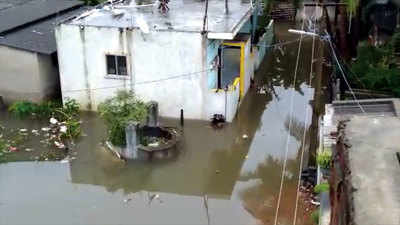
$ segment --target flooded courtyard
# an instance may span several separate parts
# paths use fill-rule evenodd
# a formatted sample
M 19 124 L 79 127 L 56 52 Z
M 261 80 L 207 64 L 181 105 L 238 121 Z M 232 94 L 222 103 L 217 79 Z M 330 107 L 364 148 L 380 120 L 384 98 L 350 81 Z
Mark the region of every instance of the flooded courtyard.
M 304 145 L 306 151 L 304 159 L 308 159 L 307 153 L 311 138 L 312 105 L 314 90 L 309 84 L 312 38 L 303 38 L 297 75 L 294 82 L 295 67 L 299 43 L 295 41 L 283 46 L 282 50 L 272 49 L 256 74 L 255 87 L 251 89 L 244 99 L 234 121 L 220 129 L 213 129 L 207 121 L 186 121 L 182 129 L 183 135 L 177 156 L 168 160 L 123 162 L 115 158 L 102 144 L 106 137 L 106 130 L 102 121 L 94 114 L 83 114 L 83 132 L 88 135 L 78 140 L 73 150 L 77 152 L 76 159 L 68 163 L 54 162 L 17 162 L 0 164 L 0 224 L 247 224 L 274 224 L 276 215 L 278 224 L 293 224 L 302 150 Z M 276 39 L 285 42 L 299 39 L 298 35 L 288 33 L 287 29 L 295 25 L 280 24 L 276 25 Z M 0 116 L 0 123 L 8 127 L 22 128 L 23 123 L 3 112 Z M 296 224 L 301 225 L 313 224 L 305 215 L 308 209 L 300 203 Z M 180 127 L 178 120 L 162 119 L 162 125 Z M 29 125 L 28 129 L 39 128 L 41 123 Z M 41 144 L 33 143 L 35 149 L 39 149 Z M 265 88 L 266 92 L 258 91 Z

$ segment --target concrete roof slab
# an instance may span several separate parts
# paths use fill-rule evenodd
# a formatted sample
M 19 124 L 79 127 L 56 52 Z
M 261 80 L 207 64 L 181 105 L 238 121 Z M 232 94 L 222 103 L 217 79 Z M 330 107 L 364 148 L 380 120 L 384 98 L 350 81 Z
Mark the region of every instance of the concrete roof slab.
M 153 4 L 143 7 L 136 5 L 135 1 L 126 1 L 121 3 L 112 5 L 106 4 L 101 7 L 94 9 L 79 17 L 68 22 L 70 24 L 90 26 L 129 28 L 138 28 L 144 30 L 143 27 L 147 27 L 151 31 L 159 31 L 164 30 L 186 32 L 203 32 L 203 23 L 205 11 L 205 1 L 191 0 L 172 0 L 168 5 L 170 9 L 165 15 L 159 12 L 157 4 Z M 250 1 L 236 0 L 228 1 L 229 13 L 225 14 L 225 0 L 209 0 L 208 13 L 208 21 L 206 25 L 206 30 L 209 34 L 209 38 L 216 38 L 221 37 L 231 39 L 244 23 L 243 20 L 249 17 L 253 8 Z

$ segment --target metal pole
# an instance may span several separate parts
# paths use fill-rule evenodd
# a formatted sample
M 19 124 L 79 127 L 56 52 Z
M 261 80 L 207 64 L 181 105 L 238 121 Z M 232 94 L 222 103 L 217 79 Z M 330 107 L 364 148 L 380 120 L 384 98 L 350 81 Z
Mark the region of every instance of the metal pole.
M 184 113 L 183 109 L 181 109 L 180 114 L 180 123 L 183 128 L 184 125 Z

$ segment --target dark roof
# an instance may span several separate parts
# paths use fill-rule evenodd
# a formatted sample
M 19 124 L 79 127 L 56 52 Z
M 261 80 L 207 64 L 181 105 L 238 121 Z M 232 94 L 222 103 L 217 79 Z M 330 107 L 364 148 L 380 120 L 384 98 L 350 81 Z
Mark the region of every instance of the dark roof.
M 54 27 L 58 22 L 71 16 L 76 13 L 81 13 L 83 9 L 79 7 L 83 5 L 82 1 L 72 0 L 33 0 L 29 1 L 25 0 L 15 0 L 21 4 L 10 5 L 7 7 L 0 8 L 0 36 L 0 45 L 4 45 L 30 51 L 46 54 L 50 54 L 56 52 L 56 45 L 54 33 Z M 8 1 L 6 0 L 0 0 L 0 4 Z
M 29 1 L 24 4 L 13 7 L 0 11 L 0 21 L 2 21 L 0 24 L 0 34 L 32 22 L 37 21 L 71 8 L 79 6 L 83 4 L 81 1 L 71 0 L 36 0 L 34 1 Z
M 80 9 L 76 9 L 63 14 L 60 16 L 53 17 L 15 31 L 0 37 L 0 45 L 4 45 L 16 48 L 44 54 L 51 54 L 57 51 L 55 36 L 54 33 L 54 28 L 60 21 L 72 16 L 77 13 L 80 13 L 86 9 L 81 8 Z
M 30 1 L 35 1 L 33 0 L 0 0 L 0 11 L 3 10 L 10 8 L 15 7 L 19 5 L 25 4 Z

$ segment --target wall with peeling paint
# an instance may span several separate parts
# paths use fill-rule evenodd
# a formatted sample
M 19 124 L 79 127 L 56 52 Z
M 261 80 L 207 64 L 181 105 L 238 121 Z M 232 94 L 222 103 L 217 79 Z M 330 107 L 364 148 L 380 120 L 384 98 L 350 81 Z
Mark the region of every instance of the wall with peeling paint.
M 15 48 L 4 46 L 0 46 L 0 96 L 3 96 L 4 101 L 6 104 L 10 104 L 15 101 L 20 100 L 27 100 L 35 102 L 39 102 L 53 96 L 59 87 L 58 82 L 58 72 L 50 56 L 32 52 L 21 50 Z

